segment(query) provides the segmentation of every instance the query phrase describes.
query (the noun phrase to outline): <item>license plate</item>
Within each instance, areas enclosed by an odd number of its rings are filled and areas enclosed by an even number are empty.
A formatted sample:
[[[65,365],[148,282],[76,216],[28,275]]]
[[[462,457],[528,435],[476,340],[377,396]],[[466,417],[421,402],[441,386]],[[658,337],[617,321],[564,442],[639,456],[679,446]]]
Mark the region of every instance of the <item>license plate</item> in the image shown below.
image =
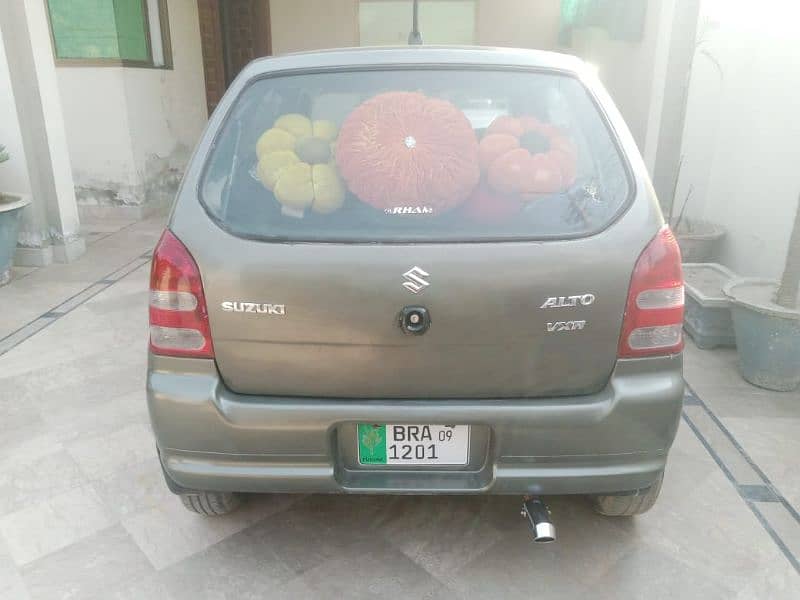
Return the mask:
[[[469,458],[469,426],[463,425],[448,426],[444,425],[377,424],[358,424],[358,443],[359,463],[363,465],[467,465]]]

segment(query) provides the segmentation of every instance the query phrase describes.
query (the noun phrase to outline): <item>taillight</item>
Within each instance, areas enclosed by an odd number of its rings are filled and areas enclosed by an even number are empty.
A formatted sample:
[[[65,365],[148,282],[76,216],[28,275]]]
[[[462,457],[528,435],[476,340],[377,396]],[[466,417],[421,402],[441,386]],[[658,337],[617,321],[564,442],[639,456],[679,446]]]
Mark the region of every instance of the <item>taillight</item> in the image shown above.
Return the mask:
[[[638,259],[632,275],[619,345],[619,358],[630,358],[678,353],[683,347],[682,329],[684,305],[684,285],[679,247],[671,230],[665,225],[647,246]]]
[[[151,269],[149,310],[150,322],[150,348],[153,353],[167,356],[213,358],[214,354],[200,272],[194,260],[186,248],[169,230],[165,230],[154,252]]]

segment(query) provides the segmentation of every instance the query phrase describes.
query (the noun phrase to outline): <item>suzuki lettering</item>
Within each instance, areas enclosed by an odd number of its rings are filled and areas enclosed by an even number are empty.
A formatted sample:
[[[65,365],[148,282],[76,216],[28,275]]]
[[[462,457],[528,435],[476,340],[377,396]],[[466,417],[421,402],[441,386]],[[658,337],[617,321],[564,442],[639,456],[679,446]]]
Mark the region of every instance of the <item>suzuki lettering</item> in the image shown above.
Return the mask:
[[[245,302],[223,301],[220,306],[224,312],[248,313],[263,314],[279,316],[285,315],[285,304],[275,304],[257,303]]]

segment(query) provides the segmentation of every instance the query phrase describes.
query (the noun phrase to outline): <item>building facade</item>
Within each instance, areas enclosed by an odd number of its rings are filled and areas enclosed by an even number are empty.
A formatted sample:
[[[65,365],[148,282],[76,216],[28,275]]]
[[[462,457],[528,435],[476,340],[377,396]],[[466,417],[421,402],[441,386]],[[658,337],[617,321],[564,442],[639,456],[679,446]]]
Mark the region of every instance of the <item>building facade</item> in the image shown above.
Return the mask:
[[[347,46],[406,44],[412,25],[412,0],[20,0],[0,3],[0,144],[5,145],[12,159],[0,166],[0,191],[31,196],[23,218],[16,261],[24,266],[71,260],[82,253],[80,218],[137,218],[166,209],[209,114],[242,67],[252,59],[266,55]],[[419,0],[419,30],[425,44],[495,45],[563,51],[580,55],[596,66],[638,142],[662,200],[671,196],[680,157],[685,156],[678,197],[691,180],[704,197],[689,209],[699,216],[719,209],[735,191],[753,183],[735,184],[735,161],[726,166],[723,144],[709,144],[709,137],[725,139],[731,122],[715,120],[713,97],[724,106],[749,83],[730,75],[731,92],[713,87],[721,85],[697,56],[699,0]],[[774,274],[775,269],[727,245],[724,255],[731,266],[748,274]],[[716,33],[723,57],[734,71],[746,55],[728,50],[739,41],[732,29],[729,37]],[[781,255],[787,234],[762,243],[770,258]],[[728,244],[738,245],[740,220],[732,219]],[[780,199],[779,215],[793,211],[793,201]],[[602,13],[592,13],[589,7],[602,5]]]

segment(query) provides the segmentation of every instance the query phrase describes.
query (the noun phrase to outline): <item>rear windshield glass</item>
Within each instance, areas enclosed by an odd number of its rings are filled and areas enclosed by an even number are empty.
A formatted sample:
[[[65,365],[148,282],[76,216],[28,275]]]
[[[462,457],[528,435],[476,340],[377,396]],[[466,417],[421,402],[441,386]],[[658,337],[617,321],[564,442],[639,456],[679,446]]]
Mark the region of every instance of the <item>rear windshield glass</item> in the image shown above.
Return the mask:
[[[236,102],[214,144],[204,172],[200,196],[208,211],[226,229],[240,236],[301,241],[475,241],[495,239],[528,239],[582,236],[602,229],[622,211],[630,191],[626,168],[601,114],[580,82],[571,76],[538,72],[434,69],[324,72],[264,78],[248,86]]]

